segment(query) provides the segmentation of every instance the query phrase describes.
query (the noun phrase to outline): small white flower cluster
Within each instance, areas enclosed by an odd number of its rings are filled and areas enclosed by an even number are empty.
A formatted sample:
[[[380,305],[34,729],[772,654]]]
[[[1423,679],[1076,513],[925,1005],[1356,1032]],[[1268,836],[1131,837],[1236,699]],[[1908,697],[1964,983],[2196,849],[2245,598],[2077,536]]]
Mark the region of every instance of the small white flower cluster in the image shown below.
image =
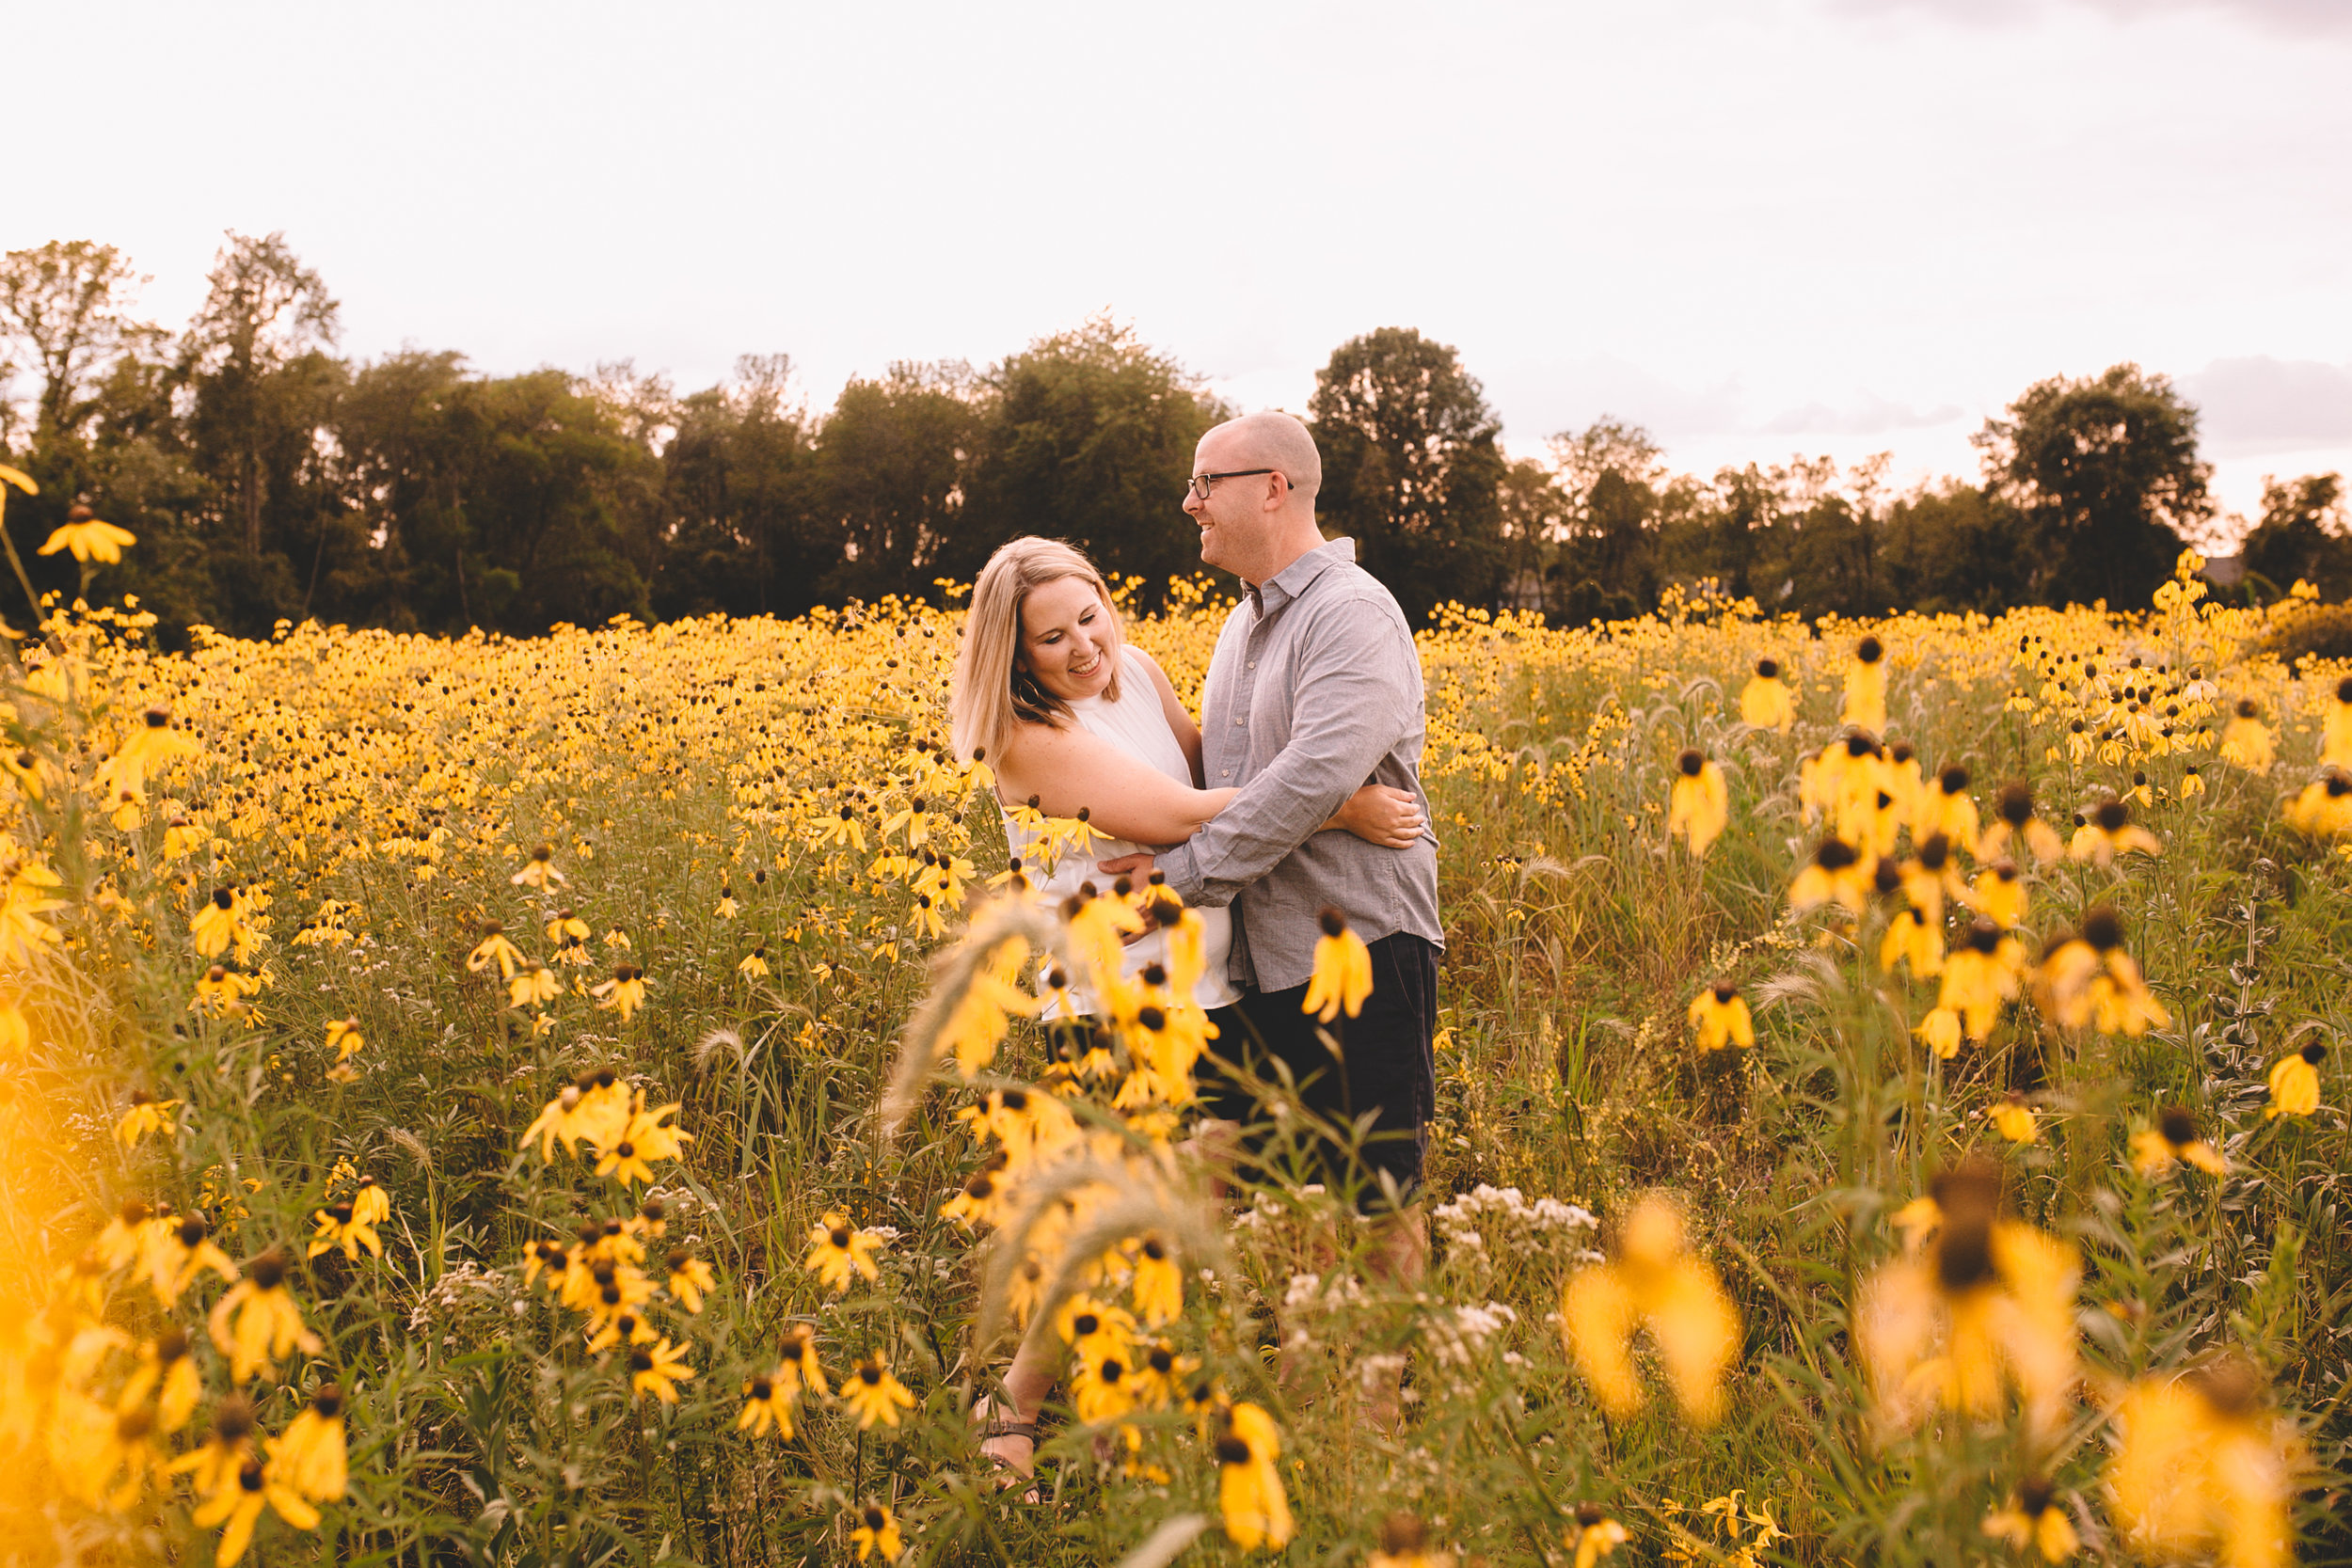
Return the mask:
[[[1432,1313],[1427,1338],[1441,1366],[1468,1367],[1488,1338],[1518,1320],[1516,1311],[1505,1304],[1490,1301],[1482,1306],[1462,1306]]]
[[[1519,1189],[1481,1183],[1474,1190],[1433,1210],[1433,1218],[1451,1265],[1480,1274],[1489,1265],[1484,1229],[1499,1225],[1502,1235],[1547,1238],[1556,1234],[1564,1236],[1597,1229],[1598,1221],[1589,1211],[1546,1196],[1530,1202]],[[1599,1254],[1579,1247],[1570,1254],[1573,1261],[1597,1261]]]
[[[422,1334],[437,1324],[445,1330],[440,1342],[446,1349],[479,1338],[483,1326],[478,1315],[495,1312],[502,1307],[517,1316],[528,1304],[516,1296],[512,1279],[503,1272],[489,1270],[469,1259],[452,1264],[435,1284],[419,1297],[406,1323],[411,1333]]]

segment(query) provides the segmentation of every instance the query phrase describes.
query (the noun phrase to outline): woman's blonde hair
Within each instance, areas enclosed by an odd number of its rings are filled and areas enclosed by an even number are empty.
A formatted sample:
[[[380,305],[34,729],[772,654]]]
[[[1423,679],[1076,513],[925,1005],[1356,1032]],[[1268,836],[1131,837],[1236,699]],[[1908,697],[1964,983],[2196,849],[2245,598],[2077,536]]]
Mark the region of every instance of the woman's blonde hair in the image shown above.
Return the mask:
[[[1115,702],[1120,698],[1118,651],[1123,647],[1121,622],[1103,577],[1081,551],[1062,541],[1027,535],[1007,542],[993,554],[976,582],[952,679],[949,706],[952,744],[959,757],[1000,756],[1016,722],[1057,724],[1073,717],[1068,704],[1041,686],[1019,663],[1023,612],[1029,594],[1047,583],[1074,576],[1091,584],[1110,619],[1114,661],[1105,695]]]

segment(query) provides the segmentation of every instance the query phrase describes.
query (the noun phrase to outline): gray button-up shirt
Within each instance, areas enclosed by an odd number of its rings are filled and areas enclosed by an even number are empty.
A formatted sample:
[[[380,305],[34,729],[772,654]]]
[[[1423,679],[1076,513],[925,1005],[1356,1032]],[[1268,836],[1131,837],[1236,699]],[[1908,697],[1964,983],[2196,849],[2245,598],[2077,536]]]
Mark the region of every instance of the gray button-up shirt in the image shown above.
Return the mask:
[[[1431,832],[1404,850],[1376,847],[1344,832],[1315,832],[1354,792],[1370,781],[1410,792],[1429,815],[1418,770],[1426,728],[1422,672],[1410,627],[1386,587],[1356,564],[1354,541],[1342,537],[1311,550],[1245,597],[1229,615],[1211,660],[1203,701],[1202,750],[1205,787],[1238,787],[1240,794],[1190,840],[1157,857],[1169,885],[1189,903],[1232,907],[1232,975],[1237,982],[1263,990],[1281,990],[1309,981],[1321,909],[1335,905],[1367,942],[1403,930],[1442,946],[1437,895],[1437,840]]]

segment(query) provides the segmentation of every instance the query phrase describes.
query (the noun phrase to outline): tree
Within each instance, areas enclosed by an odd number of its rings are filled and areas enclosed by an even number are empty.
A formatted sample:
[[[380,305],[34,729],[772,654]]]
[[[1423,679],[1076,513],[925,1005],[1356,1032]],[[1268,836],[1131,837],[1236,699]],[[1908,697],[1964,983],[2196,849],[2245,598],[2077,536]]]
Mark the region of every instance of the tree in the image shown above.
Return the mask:
[[[663,449],[666,523],[653,593],[657,614],[801,613],[818,602],[837,553],[810,509],[814,474],[809,418],[791,394],[792,366],[787,355],[741,356],[732,383],[690,395],[679,405],[675,433]]]
[[[259,239],[230,232],[210,276],[208,295],[185,336],[182,357],[197,393],[188,431],[200,463],[228,497],[247,554],[258,557],[263,548],[263,512],[273,476],[284,482],[304,464],[302,451],[324,421],[319,394],[337,381],[336,365],[322,351],[338,337],[338,307],[316,274],[300,263],[278,231]]]
[[[877,598],[890,592],[929,595],[942,562],[963,524],[966,475],[989,405],[968,364],[894,364],[882,380],[850,379],[821,429],[816,453],[818,498],[834,559],[826,582],[829,598]]]
[[[1438,605],[1450,600],[1489,607],[1499,600],[1505,572],[1501,489],[1507,467],[1497,446],[1500,423],[1454,350],[1408,328],[1381,328],[1342,343],[1318,375],[1309,408],[1325,469],[1317,511],[1326,526],[1356,536],[1363,566],[1387,584],[1414,624],[1425,624]]]
[[[2242,545],[2242,558],[2249,578],[2260,578],[2272,596],[2283,595],[2297,580],[2308,580],[2328,600],[2352,597],[2352,531],[2348,531],[2341,475],[2330,473],[2305,476],[2283,484],[2265,475],[2262,516]]]
[[[1534,459],[1519,459],[1509,463],[1498,493],[1504,556],[1503,602],[1515,610],[1547,610],[1547,568],[1552,565],[1571,525],[1572,504],[1552,470]]]
[[[985,379],[967,501],[939,556],[940,574],[969,581],[999,544],[1023,533],[1060,536],[1088,552],[1106,576],[1145,578],[1152,595],[1168,577],[1199,570],[1198,531],[1181,507],[1198,438],[1228,411],[1173,359],[1146,346],[1131,327],[1100,314],[1076,328],[1040,340],[993,368]]]
[[[2054,378],[2035,384],[1974,438],[1983,456],[1988,484],[2023,513],[2030,531],[2033,596],[2056,604],[2103,599],[2117,606],[2141,603],[2169,574],[2187,532],[2203,525],[2215,510],[2207,489],[2211,469],[2196,453],[2197,414],[2165,377],[2122,363],[2090,379]]]
[[[124,309],[128,293],[145,281],[115,246],[85,241],[49,243],[36,248],[9,252],[0,266],[0,330],[27,352],[40,381],[34,422],[37,443],[68,432],[76,433],[92,407],[87,396],[93,381],[118,355],[156,336],[158,329],[129,318]]]

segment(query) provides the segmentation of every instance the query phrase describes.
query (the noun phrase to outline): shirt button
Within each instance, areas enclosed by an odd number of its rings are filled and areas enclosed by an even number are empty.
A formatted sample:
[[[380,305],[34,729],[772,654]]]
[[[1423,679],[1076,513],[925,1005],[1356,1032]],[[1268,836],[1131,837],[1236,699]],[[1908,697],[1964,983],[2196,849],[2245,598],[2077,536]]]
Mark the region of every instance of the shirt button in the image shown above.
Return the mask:
[[[1231,769],[1221,770],[1220,777],[1231,777]]]
[[[1246,669],[1254,670],[1255,666],[1255,660],[1247,662]]]
[[[1236,717],[1233,722],[1237,725],[1241,725],[1245,723],[1245,720],[1240,717]]]

